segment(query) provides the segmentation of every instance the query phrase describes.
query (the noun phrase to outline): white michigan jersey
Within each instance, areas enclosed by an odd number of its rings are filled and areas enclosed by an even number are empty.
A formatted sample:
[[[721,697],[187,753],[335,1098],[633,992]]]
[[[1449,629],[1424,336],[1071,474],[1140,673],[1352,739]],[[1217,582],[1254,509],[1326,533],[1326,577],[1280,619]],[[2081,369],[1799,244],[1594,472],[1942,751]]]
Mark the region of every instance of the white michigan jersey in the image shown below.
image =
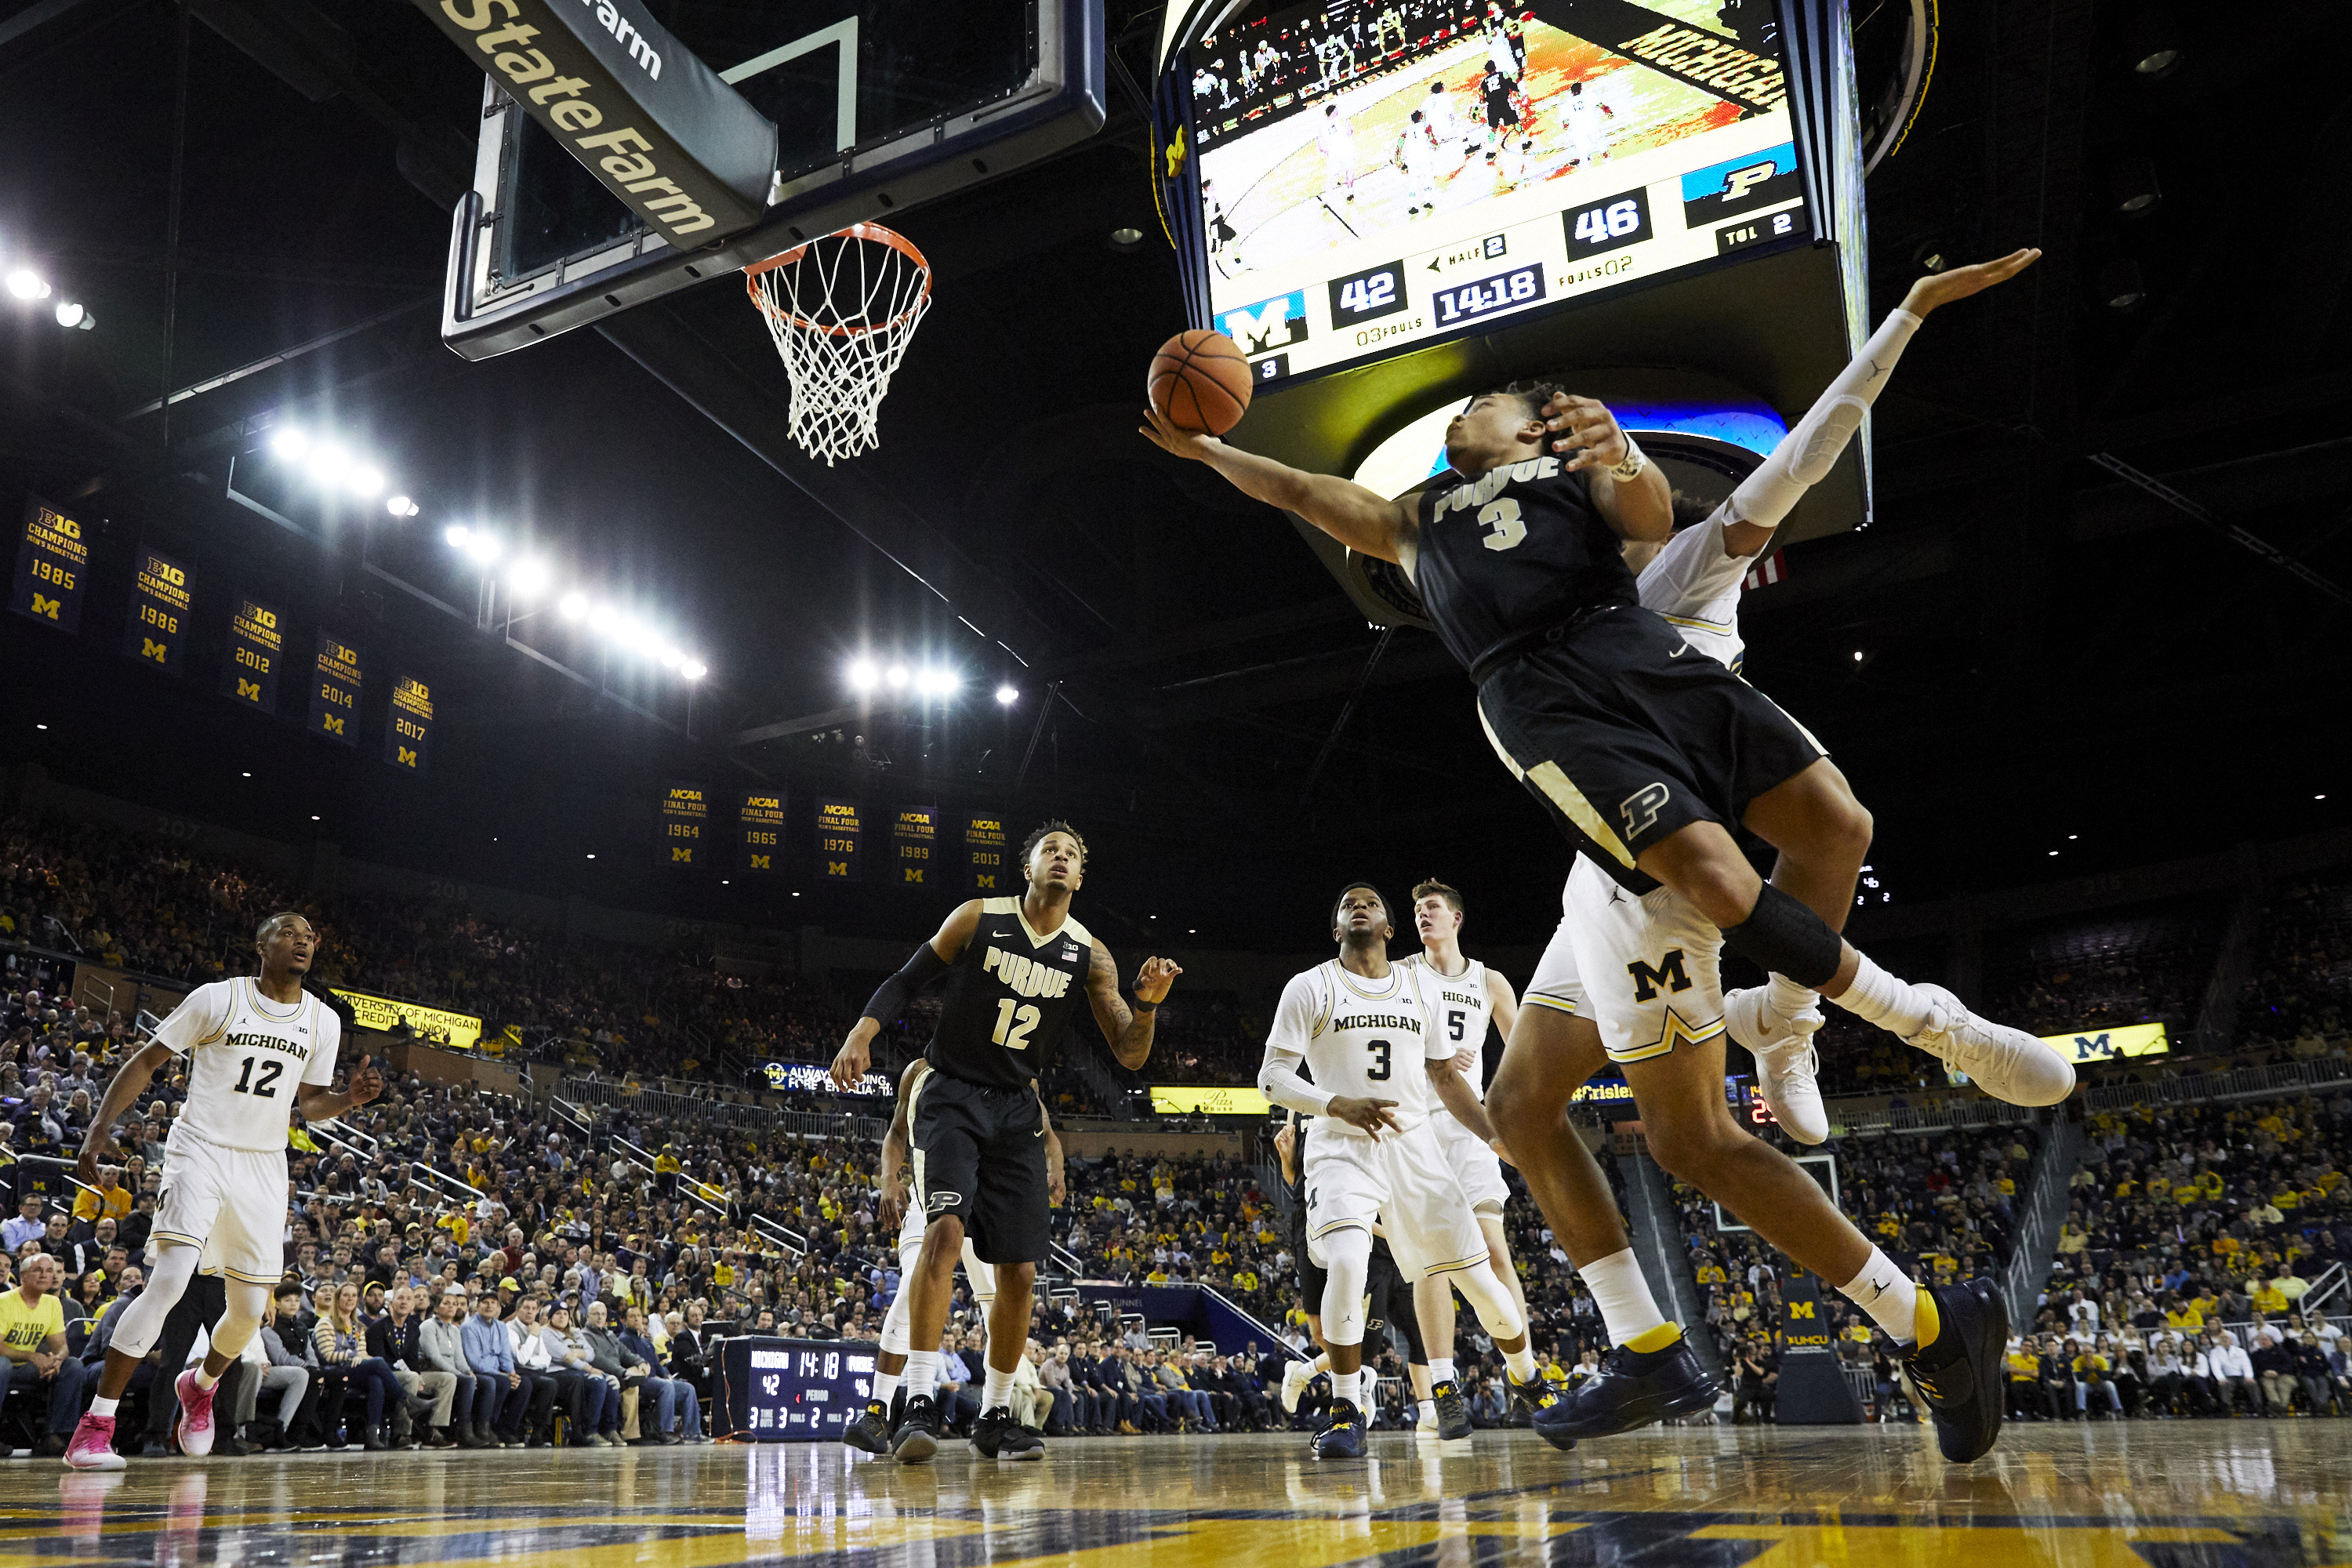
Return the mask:
[[[154,1038],[190,1062],[187,1102],[176,1123],[207,1142],[223,1148],[283,1152],[299,1084],[328,1087],[332,1081],[340,1042],[340,1019],[307,992],[294,1004],[279,1004],[264,997],[248,977],[200,985],[156,1030]]]
[[[1738,609],[1745,574],[1754,567],[1754,558],[1727,556],[1723,544],[1724,516],[1720,512],[1675,534],[1636,578],[1640,602],[1675,626],[1687,644],[1738,674],[1744,658],[1744,643],[1738,627]]]
[[[1393,963],[1386,978],[1375,982],[1349,972],[1333,959],[1294,976],[1286,985],[1268,1042],[1269,1050],[1304,1058],[1315,1086],[1336,1096],[1394,1100],[1398,1124],[1409,1128],[1427,1117],[1435,1099],[1427,1087],[1426,1059],[1447,1058],[1453,1051],[1432,1027],[1417,965]],[[1361,1129],[1333,1116],[1318,1120],[1315,1136],[1369,1138]]]
[[[1485,1047],[1492,1019],[1492,1003],[1484,964],[1468,959],[1465,973],[1450,977],[1437,971],[1424,953],[1405,961],[1421,972],[1423,991],[1434,1032],[1449,1054],[1469,1049],[1476,1058],[1470,1070],[1462,1075],[1475,1097],[1483,1100],[1486,1071]]]

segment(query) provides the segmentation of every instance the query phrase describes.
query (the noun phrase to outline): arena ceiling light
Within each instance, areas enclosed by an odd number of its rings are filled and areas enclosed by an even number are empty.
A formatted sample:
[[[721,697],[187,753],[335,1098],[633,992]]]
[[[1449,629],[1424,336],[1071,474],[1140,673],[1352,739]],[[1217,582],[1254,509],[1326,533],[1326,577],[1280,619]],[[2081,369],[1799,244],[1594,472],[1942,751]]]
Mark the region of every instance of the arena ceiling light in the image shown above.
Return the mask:
[[[552,570],[544,560],[537,557],[521,557],[509,565],[505,575],[505,582],[510,593],[520,598],[534,598],[547,590],[552,580]]]
[[[387,499],[386,509],[389,514],[395,518],[402,519],[413,518],[418,515],[421,509],[413,499],[404,494],[396,494]]]
[[[96,324],[95,318],[80,301],[68,300],[60,301],[55,308],[54,316],[61,327],[84,331],[93,330]]]
[[[30,268],[21,267],[9,271],[5,279],[5,285],[9,292],[19,300],[32,301],[48,297],[53,291],[52,286]]]
[[[575,591],[564,595],[559,602],[559,612],[567,621],[580,621],[585,618],[589,612],[589,603],[584,595]]]
[[[861,658],[851,661],[845,672],[845,680],[852,689],[863,693],[872,691],[881,681],[881,671],[871,659]]]
[[[1018,689],[1008,683],[1000,685],[994,693],[995,699],[1000,705],[1009,707],[1017,702],[1020,694]]]

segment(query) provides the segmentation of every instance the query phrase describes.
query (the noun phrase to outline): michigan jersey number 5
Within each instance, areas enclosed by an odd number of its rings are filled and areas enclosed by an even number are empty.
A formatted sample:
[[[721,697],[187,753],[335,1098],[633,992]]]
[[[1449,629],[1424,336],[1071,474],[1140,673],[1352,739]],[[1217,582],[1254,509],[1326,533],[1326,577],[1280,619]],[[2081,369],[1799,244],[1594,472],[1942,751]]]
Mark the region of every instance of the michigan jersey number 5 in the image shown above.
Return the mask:
[[[1523,541],[1527,531],[1518,500],[1504,498],[1490,502],[1477,513],[1477,522],[1492,530],[1482,542],[1486,549],[1497,552],[1509,550]]]
[[[1017,1005],[1013,999],[1003,999],[999,1005],[999,1014],[992,1037],[994,1043],[1011,1049],[1027,1049],[1028,1037],[1041,1021],[1040,1010],[1033,1005]]]

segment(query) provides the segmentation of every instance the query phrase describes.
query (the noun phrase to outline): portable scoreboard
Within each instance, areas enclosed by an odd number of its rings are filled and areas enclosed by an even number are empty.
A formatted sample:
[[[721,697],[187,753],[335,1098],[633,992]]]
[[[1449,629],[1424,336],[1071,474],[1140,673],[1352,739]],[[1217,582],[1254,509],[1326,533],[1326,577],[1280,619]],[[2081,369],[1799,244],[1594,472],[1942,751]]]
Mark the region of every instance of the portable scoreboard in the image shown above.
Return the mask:
[[[1393,4],[1321,0],[1254,14],[1191,40],[1178,67],[1196,153],[1208,316],[1252,358],[1261,388],[1495,327],[1504,321],[1749,253],[1808,243],[1815,237],[1776,27],[1766,6],[1756,22],[1685,23],[1690,6],[1650,7],[1612,0]]]
[[[870,1342],[821,1341],[749,1336],[724,1340],[719,1345],[720,1398],[715,1402],[728,1425],[715,1436],[762,1442],[837,1440],[845,1423],[855,1420],[870,1395],[878,1347]]]

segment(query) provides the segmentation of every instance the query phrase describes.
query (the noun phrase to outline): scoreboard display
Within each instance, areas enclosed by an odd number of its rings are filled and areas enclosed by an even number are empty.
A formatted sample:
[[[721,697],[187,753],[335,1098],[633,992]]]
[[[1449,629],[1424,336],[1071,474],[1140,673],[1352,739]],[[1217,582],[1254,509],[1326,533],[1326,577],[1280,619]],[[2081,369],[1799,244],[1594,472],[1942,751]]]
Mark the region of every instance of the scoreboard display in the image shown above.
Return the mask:
[[[1255,14],[1189,43],[1180,67],[1196,148],[1210,320],[1251,358],[1261,387],[1380,357],[1742,254],[1813,239],[1776,28],[1752,22],[1701,26],[1626,0],[1544,0],[1512,5],[1320,0]]]
[[[856,1418],[870,1395],[878,1347],[869,1342],[816,1341],[749,1336],[723,1340],[719,1346],[720,1398],[714,1400],[713,1436],[761,1442],[838,1440],[845,1424]]]

